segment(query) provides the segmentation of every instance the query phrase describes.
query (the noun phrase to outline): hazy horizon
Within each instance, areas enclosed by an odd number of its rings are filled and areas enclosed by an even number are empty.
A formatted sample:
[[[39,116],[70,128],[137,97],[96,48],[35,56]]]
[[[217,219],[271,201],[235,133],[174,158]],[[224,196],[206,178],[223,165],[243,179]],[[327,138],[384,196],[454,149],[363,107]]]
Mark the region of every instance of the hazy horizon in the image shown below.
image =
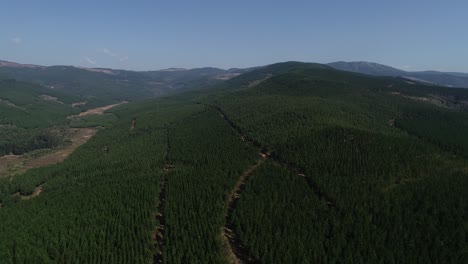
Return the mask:
[[[202,68],[216,68],[224,70],[237,69],[245,69],[250,68],[267,66],[272,64],[290,62],[316,63],[322,64],[326,65],[331,63],[338,62],[352,63],[357,62],[372,63],[376,63],[382,65],[391,67],[399,70],[411,72],[421,72],[438,71],[433,69],[417,70],[409,70],[395,66],[393,66],[383,63],[371,61],[336,61],[324,62],[302,61],[280,61],[268,64],[260,65],[253,65],[245,67],[233,67],[229,68],[215,67],[210,65],[206,65],[197,67],[170,67],[154,69],[142,69],[138,70],[118,68],[106,67],[98,67],[77,65],[67,64],[55,64],[51,65],[39,64],[35,64],[27,62],[12,61],[0,59],[0,61],[4,61],[13,63],[24,64],[30,64],[32,65],[49,67],[56,66],[68,66],[80,68],[99,69],[104,69],[121,70],[142,72],[147,71],[161,71],[175,69],[189,70],[193,69]],[[455,73],[459,73],[463,74],[468,72],[456,71],[442,71],[440,72]]]
[[[325,63],[340,61],[365,61],[374,62],[409,71],[431,70],[457,72],[468,72],[468,65],[466,61],[468,36],[460,33],[468,22],[464,12],[468,7],[468,3],[457,1],[438,3],[434,1],[360,1],[346,2],[334,0],[325,3],[312,1],[290,1],[282,3],[273,3],[269,1],[239,1],[232,3],[214,1],[157,3],[153,1],[126,2],[122,1],[93,1],[67,2],[54,0],[45,2],[26,1],[9,1],[0,20],[5,26],[0,29],[0,59],[20,63],[44,65],[69,65],[85,67],[136,70],[154,70],[170,68],[185,68],[214,67],[226,69],[251,67],[286,61],[299,61]]]

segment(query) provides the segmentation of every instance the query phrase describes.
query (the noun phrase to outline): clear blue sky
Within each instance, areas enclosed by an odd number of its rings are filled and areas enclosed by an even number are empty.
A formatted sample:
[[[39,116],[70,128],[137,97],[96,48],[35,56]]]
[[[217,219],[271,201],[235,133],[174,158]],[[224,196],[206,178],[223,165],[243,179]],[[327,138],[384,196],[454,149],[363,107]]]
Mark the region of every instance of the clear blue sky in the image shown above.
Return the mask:
[[[5,0],[0,2],[0,60],[4,60],[45,65],[77,65],[89,67],[107,67],[140,70],[151,70],[172,67],[191,67],[210,66],[226,68],[254,66],[289,60],[325,63],[340,60],[351,61],[358,60],[377,62],[410,70],[423,70],[468,71],[468,1],[400,0],[326,0],[280,0],[237,0],[233,1],[217,0],[167,1],[151,0],[104,1],[98,0]]]

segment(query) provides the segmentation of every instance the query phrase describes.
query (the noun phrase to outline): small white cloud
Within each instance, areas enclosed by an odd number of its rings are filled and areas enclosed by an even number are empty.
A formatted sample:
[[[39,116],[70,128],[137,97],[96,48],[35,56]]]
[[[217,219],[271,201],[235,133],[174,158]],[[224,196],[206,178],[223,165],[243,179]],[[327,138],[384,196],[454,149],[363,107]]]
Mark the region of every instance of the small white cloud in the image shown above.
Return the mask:
[[[118,54],[114,52],[107,48],[104,48],[100,51],[105,54],[109,56],[117,59],[121,62],[127,61],[130,58],[127,56]]]
[[[106,48],[105,48],[101,51],[104,53],[112,57],[116,57],[119,56],[115,53],[114,53],[110,50]]]
[[[88,63],[92,65],[96,65],[96,61],[88,57],[84,57],[84,60]]]
[[[11,38],[11,42],[15,44],[20,44],[22,41],[22,39],[18,37],[13,37],[15,38]]]

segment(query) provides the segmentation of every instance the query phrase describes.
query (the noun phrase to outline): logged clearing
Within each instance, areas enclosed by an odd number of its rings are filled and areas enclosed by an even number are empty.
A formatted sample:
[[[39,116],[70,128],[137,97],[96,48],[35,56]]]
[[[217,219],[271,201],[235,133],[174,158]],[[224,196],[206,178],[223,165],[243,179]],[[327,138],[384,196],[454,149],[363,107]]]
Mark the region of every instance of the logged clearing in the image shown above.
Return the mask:
[[[92,109],[88,110],[77,115],[72,116],[68,117],[71,118],[82,117],[92,115],[101,115],[106,111],[112,108],[123,104],[127,103],[129,102],[124,101],[123,102],[115,104],[105,106]]]
[[[429,94],[428,96],[423,97],[404,95],[399,92],[390,92],[390,94],[400,96],[409,99],[424,102],[428,103],[441,107],[445,108],[449,108],[449,103],[447,99],[440,96],[433,95]],[[463,105],[463,102],[459,102],[462,103]]]
[[[11,107],[21,109],[20,107],[9,101],[8,100],[0,99],[0,104],[1,104]]]
[[[44,100],[54,102],[56,102],[60,104],[65,104],[61,101],[56,97],[55,97],[48,95],[40,95],[39,97]]]
[[[30,169],[51,165],[62,162],[67,157],[81,145],[87,142],[91,137],[95,135],[98,130],[95,128],[68,128],[66,134],[71,142],[71,144],[59,147],[55,149],[47,150],[41,150],[48,153],[41,155],[37,155],[29,153],[21,155],[7,155],[0,157],[0,178],[3,177],[13,176],[19,174],[24,173]],[[96,108],[83,112],[78,115],[70,116],[67,118],[77,118],[92,115],[101,115],[107,110],[119,105],[127,103],[125,100],[123,102]]]
[[[28,154],[20,155],[7,155],[0,158],[0,177],[5,177],[23,173],[29,170],[29,169],[47,166],[62,162],[67,157],[80,146],[88,141],[91,137],[95,135],[98,130],[94,128],[71,128],[66,131],[71,142],[71,144],[54,149],[44,155],[37,157]]]

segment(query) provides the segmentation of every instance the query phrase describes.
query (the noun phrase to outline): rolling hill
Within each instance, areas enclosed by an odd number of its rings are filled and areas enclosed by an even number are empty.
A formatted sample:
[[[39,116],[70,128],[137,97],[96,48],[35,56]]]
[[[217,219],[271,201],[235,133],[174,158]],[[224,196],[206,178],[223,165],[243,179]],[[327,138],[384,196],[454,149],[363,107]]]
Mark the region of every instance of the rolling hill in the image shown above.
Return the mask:
[[[430,71],[410,72],[401,70],[380,64],[368,62],[346,62],[340,61],[327,64],[336,69],[378,76],[385,76],[404,77],[416,80],[423,81],[434,84],[451,87],[455,87],[468,88],[468,74],[464,73],[441,72],[435,71]]]
[[[112,102],[141,100],[142,99],[165,95],[180,91],[189,90],[207,86],[218,83],[246,71],[241,69],[235,69],[225,70],[214,68],[186,69],[169,69],[165,70],[140,72],[121,70],[97,68],[84,68],[69,66],[52,66],[48,67],[28,64],[21,64],[12,62],[0,61],[0,78],[6,78],[35,83],[52,89],[64,91],[70,94],[84,98],[86,100],[92,100],[97,98],[101,100],[100,104],[108,104]]]
[[[409,83],[401,78],[371,76],[336,70],[326,65],[295,62],[286,62],[258,68],[206,89],[123,105],[111,111],[117,118],[61,164],[33,170],[10,179],[0,179],[0,223],[0,258],[7,263],[149,263],[370,263],[464,263],[467,257],[468,211],[468,143],[465,136],[468,131],[468,90]]]
[[[0,81],[0,156],[7,154],[22,154],[36,149],[51,148],[60,144],[60,138],[57,133],[51,131],[50,128],[54,126],[62,126],[68,123],[67,116],[78,113],[83,110],[84,105],[74,107],[73,105],[83,99],[63,92],[50,89],[34,84],[9,79]]]

